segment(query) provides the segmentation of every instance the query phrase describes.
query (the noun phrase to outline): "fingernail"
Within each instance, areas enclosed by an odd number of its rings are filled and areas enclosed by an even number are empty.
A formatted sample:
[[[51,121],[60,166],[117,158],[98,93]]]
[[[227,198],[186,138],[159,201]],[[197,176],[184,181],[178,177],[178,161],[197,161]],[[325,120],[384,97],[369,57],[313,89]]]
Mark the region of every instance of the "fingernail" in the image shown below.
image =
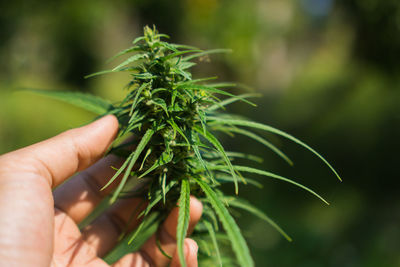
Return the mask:
[[[191,254],[196,255],[198,251],[198,246],[196,242],[194,240],[190,239],[186,239],[185,244],[185,253],[186,257],[189,257]]]

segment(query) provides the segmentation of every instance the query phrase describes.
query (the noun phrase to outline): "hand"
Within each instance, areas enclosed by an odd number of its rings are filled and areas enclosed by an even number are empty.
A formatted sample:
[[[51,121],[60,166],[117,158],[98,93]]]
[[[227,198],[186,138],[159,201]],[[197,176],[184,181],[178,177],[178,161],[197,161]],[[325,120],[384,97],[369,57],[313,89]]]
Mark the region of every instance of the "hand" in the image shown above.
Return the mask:
[[[98,161],[103,155],[117,133],[118,123],[114,116],[107,116],[86,126],[65,132],[55,137],[22,149],[0,156],[0,266],[88,266],[103,267],[108,266],[101,258],[115,246],[122,230],[135,228],[138,222],[130,222],[131,215],[140,200],[136,199],[119,200],[108,210],[87,227],[80,232],[77,226],[113,188],[99,191],[114,172],[110,167],[118,164],[121,159],[112,155]],[[178,209],[174,208],[159,230],[158,238],[164,251],[173,256],[171,261],[162,254],[156,244],[156,237],[152,236],[137,253],[128,254],[113,265],[121,267],[146,266],[180,266],[175,243]],[[197,266],[197,245],[193,240],[185,238],[185,256],[189,267]],[[189,232],[194,228],[202,213],[202,204],[192,196],[191,200]],[[62,183],[77,172],[76,176]],[[51,190],[60,185],[55,191]]]

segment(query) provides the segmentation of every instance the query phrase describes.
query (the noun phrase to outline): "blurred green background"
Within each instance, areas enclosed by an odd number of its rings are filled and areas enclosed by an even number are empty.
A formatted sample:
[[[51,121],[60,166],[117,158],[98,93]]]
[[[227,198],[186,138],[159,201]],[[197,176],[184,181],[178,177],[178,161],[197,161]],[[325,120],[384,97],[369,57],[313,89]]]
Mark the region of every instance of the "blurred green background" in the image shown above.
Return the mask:
[[[4,153],[50,137],[64,130],[81,125],[92,119],[93,115],[77,108],[25,92],[15,92],[20,87],[86,91],[114,100],[120,99],[127,79],[122,73],[84,80],[84,75],[110,67],[104,62],[115,53],[129,46],[134,37],[141,35],[142,26],[155,24],[161,32],[171,35],[174,42],[189,44],[204,48],[233,48],[234,54],[211,57],[211,63],[202,65],[195,70],[195,75],[216,74],[223,80],[247,84],[264,95],[256,100],[258,108],[237,104],[232,110],[290,133],[309,144],[324,155],[335,167],[344,179],[343,183],[338,182],[330,171],[315,157],[300,147],[285,140],[271,136],[271,140],[295,161],[295,167],[289,167],[277,157],[245,139],[225,139],[231,150],[244,150],[265,157],[264,168],[283,175],[310,186],[330,201],[332,206],[325,206],[310,195],[287,184],[263,179],[264,189],[242,188],[241,193],[275,219],[295,240],[290,244],[268,225],[249,216],[239,218],[241,227],[248,240],[257,266],[298,267],[334,266],[353,267],[400,266],[400,198],[398,166],[400,143],[400,63],[400,2],[396,0],[149,0],[89,0],[83,1],[71,0],[49,1],[14,0],[0,2],[0,153]]]

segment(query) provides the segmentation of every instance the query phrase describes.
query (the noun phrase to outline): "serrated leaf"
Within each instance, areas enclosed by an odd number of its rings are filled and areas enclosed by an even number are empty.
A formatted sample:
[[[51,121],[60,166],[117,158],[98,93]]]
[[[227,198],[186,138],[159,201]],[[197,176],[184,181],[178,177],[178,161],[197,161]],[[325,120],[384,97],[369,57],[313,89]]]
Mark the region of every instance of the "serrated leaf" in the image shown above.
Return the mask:
[[[28,91],[37,94],[45,96],[61,101],[74,105],[78,107],[83,108],[94,113],[102,115],[106,113],[114,108],[112,104],[108,101],[97,96],[79,92],[57,91],[42,90],[32,89],[24,89],[24,91]]]
[[[180,68],[181,70],[185,70],[193,67],[197,65],[196,63],[192,62],[181,62],[180,64]]]
[[[190,73],[178,68],[172,68],[171,71],[172,72],[179,75],[183,76],[186,80],[191,80],[191,75]]]
[[[158,43],[158,45],[170,50],[174,52],[177,52],[178,51],[176,47],[167,42],[162,42],[162,41]]]
[[[249,203],[247,201],[237,198],[231,198],[227,201],[229,202],[229,206],[239,208],[245,210],[249,212],[268,223],[290,242],[292,241],[292,238],[277,224],[262,211]]]
[[[218,139],[214,137],[211,133],[206,130],[204,134],[204,129],[202,129],[200,128],[195,126],[194,129],[195,130],[206,138],[221,154],[221,155],[225,161],[231,172],[231,173],[235,180],[236,179],[234,183],[235,185],[235,193],[238,194],[238,185],[237,176],[234,170],[230,160],[227,155],[224,148],[218,140]]]
[[[222,182],[234,182],[234,178],[233,180],[232,176],[219,174],[220,175],[216,175],[216,180],[221,183]],[[248,184],[253,185],[259,188],[263,188],[263,185],[257,181],[249,178],[244,178],[244,179],[247,185]]]
[[[166,164],[170,162],[173,158],[173,154],[169,151],[163,151],[163,152],[160,157],[160,158],[157,159],[151,167],[147,169],[144,173],[139,176],[138,179],[139,179],[145,176],[157,168]]]
[[[178,126],[172,118],[171,119],[167,121],[173,128],[175,130],[184,138],[187,143],[187,144],[191,146],[191,143],[187,137],[184,133],[182,129]]]
[[[264,145],[270,149],[284,160],[290,165],[293,166],[293,163],[291,159],[274,145],[265,139],[249,131],[242,129],[234,127],[230,127],[228,128],[223,128],[226,130],[230,132],[237,133],[241,134],[250,138]],[[218,130],[218,127],[214,129]]]
[[[218,265],[221,267],[222,267],[222,262],[219,248],[215,233],[214,229],[211,223],[207,221],[205,221],[204,224],[207,229],[213,244],[216,255],[218,261]]]
[[[132,43],[133,44],[135,44],[143,40],[145,40],[145,36],[142,36],[135,38]]]
[[[125,185],[134,165],[145,147],[150,140],[155,131],[151,128],[146,131],[146,132],[143,136],[136,149],[133,153],[132,157],[130,160],[123,177],[122,177],[121,181],[113,194],[113,195],[110,201],[111,203],[115,202],[115,201]]]
[[[198,48],[193,46],[180,44],[171,43],[169,44],[177,49],[181,49],[196,50],[201,50]]]
[[[240,101],[241,97],[242,98],[246,99],[244,98],[256,97],[261,96],[258,94],[240,94],[242,95],[237,95],[237,97],[232,97],[224,100],[217,104],[215,104],[207,108],[207,112],[213,111],[230,104],[236,102],[236,101]]]
[[[115,72],[112,70],[102,70],[104,71],[100,71],[84,76],[85,79],[100,75],[111,73]]]
[[[140,96],[142,92],[148,85],[148,83],[143,83],[136,91],[135,89],[136,93],[135,96],[133,100],[129,114],[131,117],[135,108],[138,103],[139,96]]]
[[[189,56],[187,56],[183,59],[186,61],[187,61],[191,60],[195,58],[202,57],[210,54],[221,53],[230,53],[233,51],[230,49],[212,49],[210,50],[203,51]]]
[[[157,78],[158,76],[150,74],[152,73],[135,73],[131,75],[136,79],[141,80],[149,80]]]
[[[150,202],[144,211],[140,213],[138,217],[147,216],[145,215],[149,214],[153,207],[159,203],[162,199],[162,195],[160,190],[159,189],[156,193],[154,198],[152,198]],[[176,181],[172,180],[166,186],[165,190],[166,194],[178,183]]]
[[[154,104],[162,108],[165,112],[167,116],[169,116],[168,109],[166,103],[163,99],[159,98],[153,98],[152,100]]]
[[[212,87],[204,85],[192,84],[190,85],[184,85],[183,88],[191,90],[202,90],[214,93],[216,93],[232,97],[244,102],[253,106],[257,106],[253,102],[249,101],[248,100],[222,90]],[[180,85],[178,88],[181,87]]]
[[[152,150],[150,147],[146,152],[145,156],[143,158],[142,162],[138,171],[141,171],[143,167],[146,160],[150,154],[151,154]]]
[[[125,67],[127,65],[137,61],[143,59],[147,57],[147,54],[141,53],[140,54],[136,54],[130,57],[114,68],[112,70],[113,72],[121,70],[121,68]]]
[[[288,139],[302,146],[310,151],[315,155],[318,157],[327,165],[340,181],[342,181],[341,177],[339,175],[336,171],[325,158],[309,146],[303,142],[289,134],[268,125],[266,125],[259,123],[246,120],[226,119],[218,117],[213,117],[211,116],[207,118],[210,120],[215,120],[216,123],[221,124],[227,124],[241,126],[254,128],[270,132],[279,135]]]
[[[200,143],[200,141],[201,140],[196,140],[196,136],[198,138],[195,133],[196,132],[192,132],[191,135],[192,139],[191,144],[191,146],[193,149],[197,158],[201,164],[205,169],[212,182],[215,184],[216,182],[214,177],[210,171],[207,168],[206,162],[203,159],[199,149],[198,143]]]
[[[322,197],[314,191],[307,187],[288,178],[272,173],[267,171],[261,170],[255,168],[244,166],[234,165],[235,170],[251,173],[257,174],[261,175],[280,180],[290,183],[307,191],[315,196],[321,200],[326,204],[329,205],[329,203]]]
[[[140,51],[141,49],[141,47],[136,45],[137,46],[133,46],[126,49],[120,52],[113,56],[105,62],[108,63],[112,61],[118,57],[119,57],[128,53],[130,53],[136,51]]]
[[[196,50],[187,50],[175,52],[168,55],[162,58],[163,61],[166,61],[172,58],[177,57],[184,54],[198,52],[202,50],[198,50],[194,49]]]
[[[235,253],[239,263],[243,267],[253,267],[254,265],[249,249],[242,235],[238,226],[226,208],[216,194],[209,185],[200,180],[196,178],[194,180],[197,182],[207,197],[217,214],[232,244],[232,247]]]
[[[189,182],[186,178],[181,181],[181,186],[179,202],[179,211],[177,229],[177,248],[180,262],[183,267],[186,267],[186,264],[184,252],[184,240],[186,236],[189,224],[190,214],[190,187]]]

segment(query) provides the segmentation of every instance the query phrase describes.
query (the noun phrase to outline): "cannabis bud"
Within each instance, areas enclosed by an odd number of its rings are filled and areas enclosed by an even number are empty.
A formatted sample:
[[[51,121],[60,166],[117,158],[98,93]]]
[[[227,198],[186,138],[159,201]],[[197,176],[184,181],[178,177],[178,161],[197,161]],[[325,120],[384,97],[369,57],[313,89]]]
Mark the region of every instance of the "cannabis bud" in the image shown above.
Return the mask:
[[[175,205],[179,202],[179,215],[177,229],[177,247],[182,266],[186,266],[183,251],[183,242],[188,230],[190,195],[197,197],[204,205],[204,214],[191,236],[199,243],[199,263],[218,262],[219,266],[239,265],[245,267],[254,266],[248,247],[237,224],[230,213],[230,209],[242,209],[251,213],[270,224],[290,241],[291,239],[279,226],[260,210],[237,196],[239,192],[239,184],[260,185],[256,180],[249,179],[247,175],[260,175],[290,183],[309,192],[327,203],[323,198],[310,189],[292,180],[264,170],[247,166],[233,164],[234,158],[242,158],[260,163],[259,157],[238,152],[227,152],[215,134],[219,132],[244,135],[260,143],[290,164],[291,160],[275,146],[263,137],[249,130],[254,129],[276,134],[295,142],[309,150],[317,156],[340,178],[334,169],[321,155],[298,139],[275,128],[226,112],[224,107],[239,100],[253,106],[256,105],[247,99],[255,94],[234,95],[224,90],[236,86],[232,83],[216,82],[216,77],[193,79],[190,69],[197,64],[196,60],[213,53],[227,52],[221,49],[204,51],[191,46],[175,44],[164,41],[168,36],[157,32],[156,28],[144,27],[144,35],[135,39],[132,46],[116,55],[113,59],[125,55],[130,56],[113,69],[92,74],[87,77],[116,72],[125,72],[130,75],[131,80],[126,87],[126,96],[122,101],[112,104],[100,98],[84,94],[54,92],[52,96],[62,99],[69,95],[69,101],[102,115],[113,114],[118,118],[120,125],[119,133],[109,152],[123,156],[126,160],[104,187],[110,186],[118,176],[123,177],[111,196],[110,204],[118,198],[139,196],[146,200],[148,204],[139,216],[143,220],[136,230],[127,237],[129,243],[134,242],[149,225],[149,221],[154,222],[161,222]],[[233,182],[233,196],[227,196],[220,189],[220,185]],[[135,136],[130,141],[120,144],[129,135]],[[133,180],[140,184],[139,187],[131,185]],[[133,151],[126,148],[131,146],[135,147]],[[231,257],[232,252],[237,257]]]

